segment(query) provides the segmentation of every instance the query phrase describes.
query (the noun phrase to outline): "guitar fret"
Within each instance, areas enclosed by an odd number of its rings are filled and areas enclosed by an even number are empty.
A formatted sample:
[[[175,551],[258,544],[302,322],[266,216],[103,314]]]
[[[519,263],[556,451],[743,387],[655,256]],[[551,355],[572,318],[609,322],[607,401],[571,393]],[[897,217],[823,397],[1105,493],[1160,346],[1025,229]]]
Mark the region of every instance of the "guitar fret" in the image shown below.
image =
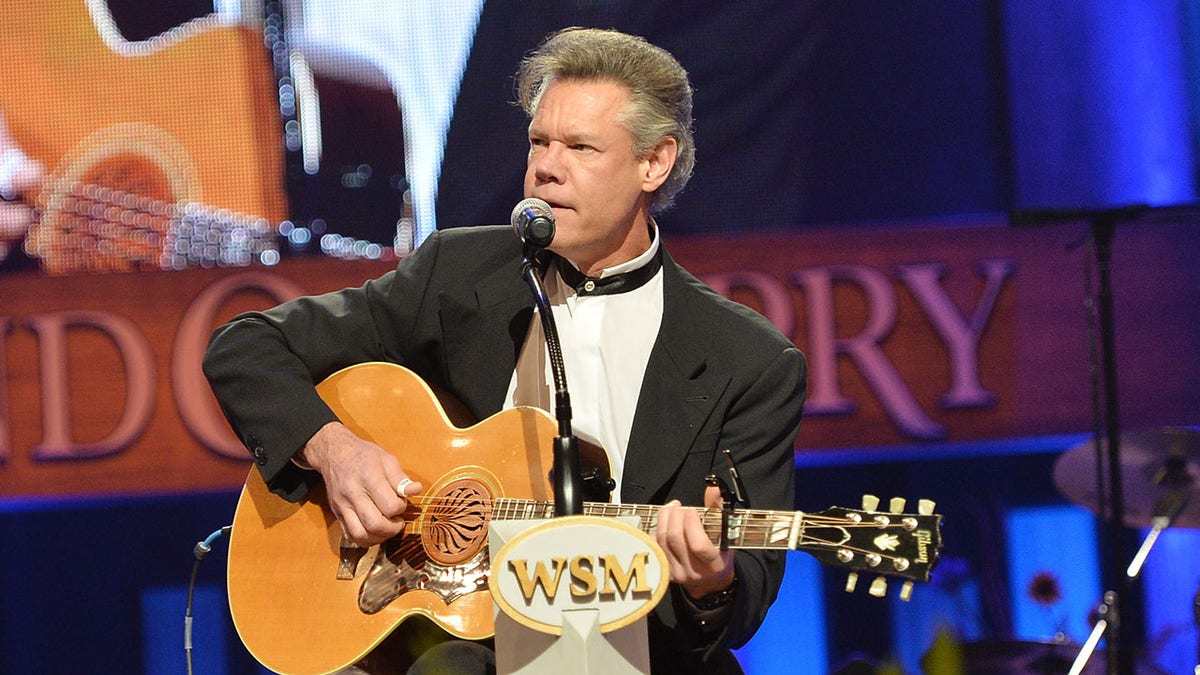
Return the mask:
[[[801,511],[797,511],[792,515],[789,527],[788,541],[787,545],[790,550],[798,550],[799,542],[804,530],[804,513]]]

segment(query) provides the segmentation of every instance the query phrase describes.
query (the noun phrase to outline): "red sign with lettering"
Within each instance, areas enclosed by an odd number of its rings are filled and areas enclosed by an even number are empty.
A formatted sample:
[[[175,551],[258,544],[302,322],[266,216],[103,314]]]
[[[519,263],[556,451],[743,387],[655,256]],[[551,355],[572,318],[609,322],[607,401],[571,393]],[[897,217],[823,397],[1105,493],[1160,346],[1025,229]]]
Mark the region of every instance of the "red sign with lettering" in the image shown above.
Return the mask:
[[[1092,402],[1089,353],[1088,275],[1095,276],[1084,224],[1019,230],[989,221],[965,220],[955,226],[829,228],[798,233],[674,238],[664,232],[664,240],[676,259],[719,291],[762,312],[806,352],[810,369],[808,403],[796,451],[808,453],[837,448],[877,448],[884,460],[889,447],[1085,432],[1091,429]],[[200,371],[200,359],[212,329],[242,310],[267,307],[290,297],[356,285],[391,268],[391,263],[342,261],[313,257],[267,267],[55,277],[29,273],[0,278],[0,494],[4,497],[201,491],[239,487],[250,467],[246,453],[222,419]],[[1113,244],[1112,272],[1123,427],[1195,424],[1200,416],[1200,324],[1193,315],[1200,300],[1200,234],[1190,225],[1146,224],[1119,229]]]

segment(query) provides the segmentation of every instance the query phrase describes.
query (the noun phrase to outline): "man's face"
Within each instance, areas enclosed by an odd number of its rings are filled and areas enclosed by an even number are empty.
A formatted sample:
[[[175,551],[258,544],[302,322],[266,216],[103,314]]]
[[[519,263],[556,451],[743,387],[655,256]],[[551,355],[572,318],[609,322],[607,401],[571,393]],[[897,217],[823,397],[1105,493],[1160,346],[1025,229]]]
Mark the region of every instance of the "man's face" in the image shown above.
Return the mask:
[[[634,157],[632,133],[618,122],[620,114],[629,103],[629,94],[623,86],[607,81],[581,81],[563,80],[549,84],[529,125],[530,147],[524,184],[525,196],[541,198],[552,206],[556,221],[556,234],[550,249],[578,264],[585,273],[598,273],[601,268],[634,258],[649,247],[646,206],[650,194],[666,177],[659,177],[661,161],[652,152],[650,158]]]

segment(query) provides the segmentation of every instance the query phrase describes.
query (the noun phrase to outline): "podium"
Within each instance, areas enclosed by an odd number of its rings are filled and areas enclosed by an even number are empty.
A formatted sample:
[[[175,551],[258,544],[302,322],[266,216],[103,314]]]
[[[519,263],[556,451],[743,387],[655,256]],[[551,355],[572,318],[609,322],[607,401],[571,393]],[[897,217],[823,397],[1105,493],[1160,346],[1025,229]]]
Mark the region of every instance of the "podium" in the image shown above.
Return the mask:
[[[548,520],[493,521],[488,528],[491,559],[490,586],[494,601],[496,663],[497,673],[528,675],[570,672],[577,675],[649,673],[648,643],[645,617],[659,603],[668,588],[669,572],[665,556],[656,542],[637,527],[638,517],[606,518],[591,516],[567,516]]]

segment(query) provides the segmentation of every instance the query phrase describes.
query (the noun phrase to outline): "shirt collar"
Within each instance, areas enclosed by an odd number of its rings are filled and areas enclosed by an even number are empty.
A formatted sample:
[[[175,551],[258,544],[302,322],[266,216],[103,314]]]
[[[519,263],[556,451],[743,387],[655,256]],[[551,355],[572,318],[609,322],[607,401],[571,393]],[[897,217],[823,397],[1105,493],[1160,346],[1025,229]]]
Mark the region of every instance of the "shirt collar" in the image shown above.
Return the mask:
[[[573,288],[578,295],[603,295],[627,292],[641,287],[661,269],[662,259],[657,225],[651,220],[650,225],[651,245],[645,252],[630,260],[603,269],[598,277],[590,277],[582,273],[575,264],[560,256],[558,266],[560,276],[567,285]]]

